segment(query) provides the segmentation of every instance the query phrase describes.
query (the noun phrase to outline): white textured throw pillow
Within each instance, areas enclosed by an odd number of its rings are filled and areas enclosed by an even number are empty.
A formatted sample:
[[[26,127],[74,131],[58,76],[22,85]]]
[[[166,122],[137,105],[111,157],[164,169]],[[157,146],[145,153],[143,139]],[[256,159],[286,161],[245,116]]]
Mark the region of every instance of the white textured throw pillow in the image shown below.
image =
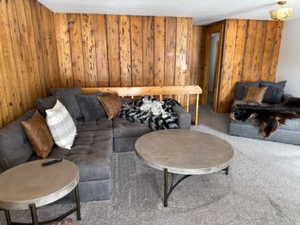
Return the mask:
[[[46,110],[46,121],[53,138],[56,145],[62,148],[69,149],[72,147],[77,131],[75,124],[71,116],[63,104],[58,100],[57,101],[54,107],[50,109]]]

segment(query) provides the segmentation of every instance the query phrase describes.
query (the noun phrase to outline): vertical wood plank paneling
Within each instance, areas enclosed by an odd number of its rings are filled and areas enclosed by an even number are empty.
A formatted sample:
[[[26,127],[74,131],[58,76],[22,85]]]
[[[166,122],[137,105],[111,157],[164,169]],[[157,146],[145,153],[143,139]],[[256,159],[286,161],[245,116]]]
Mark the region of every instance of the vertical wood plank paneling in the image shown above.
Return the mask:
[[[251,76],[254,77],[259,78],[261,75],[261,69],[262,63],[261,56],[263,55],[264,47],[264,41],[263,41],[266,34],[265,25],[264,21],[257,21],[256,30],[255,40],[254,51],[253,57],[252,64]]]
[[[4,5],[1,22],[3,28],[0,33],[1,41],[8,44],[1,46],[1,80],[5,87],[1,91],[4,100],[0,102],[1,106],[5,105],[5,109],[1,110],[0,125],[5,124],[33,106],[36,98],[45,96],[49,88],[62,87],[70,87],[74,85],[87,86],[131,86],[154,85],[175,85],[176,58],[180,67],[177,71],[178,83],[184,84],[192,82],[192,65],[184,65],[192,63],[192,52],[188,49],[192,49],[192,20],[185,18],[145,17],[137,16],[114,16],[71,14],[54,14],[35,0],[12,0],[0,2]],[[177,27],[184,33],[177,33]]]
[[[177,32],[176,37],[177,35],[176,46],[176,57],[175,78],[175,85],[184,85],[186,81],[187,72],[188,68],[187,63],[187,58],[188,54],[187,47],[188,36],[187,38],[188,32],[188,19],[186,18],[177,18]]]
[[[54,18],[54,14],[40,4],[37,3],[39,10],[39,30],[41,34],[42,47],[45,63],[46,61],[46,68],[45,75],[43,76],[46,81],[46,89],[63,86],[59,75],[60,73],[59,66],[57,49],[57,45],[55,31]]]
[[[0,33],[1,43],[0,41],[1,58],[0,58],[2,62],[1,65],[1,72],[4,79],[3,80],[3,88],[1,92],[4,97],[6,101],[4,107],[5,107],[5,111],[3,113],[3,119],[8,121],[13,119],[13,98],[15,94],[16,93],[10,92],[12,88],[9,75],[13,72],[13,63],[11,55],[11,47],[5,44],[6,43],[11,44],[9,29],[9,24],[7,20],[6,9],[7,11],[6,3],[8,2],[2,1],[0,3],[0,11],[1,15],[0,20],[0,24],[1,28]]]
[[[106,23],[105,16],[103,15],[97,15],[94,20],[95,26],[95,38],[97,61],[96,63],[97,65],[98,80],[97,85],[100,86],[109,86],[109,76],[108,65],[107,44],[107,40]]]
[[[223,59],[221,78],[221,85],[217,105],[218,112],[229,112],[234,98],[235,85],[239,81],[254,81],[261,80],[274,81],[276,76],[276,68],[278,60],[279,49],[281,37],[282,22],[274,21],[237,20],[226,20],[226,28],[224,44]]]
[[[17,16],[15,8],[15,4],[13,4],[13,2],[8,3],[7,1],[7,8],[6,6],[7,12],[7,18],[9,19],[10,33],[11,40],[12,44],[12,52],[14,59],[16,65],[19,65],[14,67],[16,68],[15,74],[11,73],[10,72],[11,76],[15,76],[14,80],[16,85],[13,90],[16,91],[23,93],[24,94],[20,94],[20,108],[21,108],[23,112],[26,108],[31,107],[29,99],[30,99],[30,95],[29,97],[28,92],[26,81],[23,76],[26,72],[26,67],[24,63],[23,64],[24,59],[21,48],[20,35],[20,31],[17,19]],[[5,64],[4,63],[3,68],[4,70],[5,66]],[[4,29],[4,26],[0,26],[3,27]]]
[[[44,73],[44,60],[40,50],[41,49],[40,32],[38,32],[38,22],[37,24],[38,19],[37,16],[34,2],[26,0],[23,0],[28,29],[29,40],[28,44],[30,45],[30,52],[32,59],[32,65],[34,69],[34,83],[35,87],[37,90],[37,96],[35,97],[46,96],[46,87],[45,80],[39,75],[43,73]]]
[[[248,24],[247,20],[238,20],[237,23],[237,29],[235,45],[234,56],[233,63],[232,82],[233,91],[231,91],[231,99],[233,98],[234,94],[235,86],[236,82],[240,81],[243,75],[242,73],[243,71],[243,66],[244,66],[243,62],[246,43],[247,33],[245,32],[247,29]]]
[[[193,26],[192,33],[192,45],[190,48],[191,54],[191,58],[190,62],[191,66],[190,75],[190,84],[193,85],[200,85],[203,91],[204,88],[203,88],[205,84],[201,82],[204,80],[203,71],[203,65],[204,63],[202,59],[204,58],[204,47],[203,49],[204,44],[203,42],[205,38],[204,37],[203,33],[204,30],[202,26]],[[205,98],[203,94],[200,97],[200,101],[203,105],[205,102]],[[196,101],[195,100],[194,96],[191,97],[191,102],[192,102]]]
[[[193,26],[192,45],[191,52],[192,50],[191,71],[191,75],[190,84],[197,85],[199,84],[199,81],[201,73],[201,64],[200,60],[201,56],[201,49],[203,34],[203,27],[199,26]]]
[[[82,29],[83,51],[84,60],[85,72],[85,85],[89,87],[92,87],[97,86],[97,82],[98,78],[97,77],[96,56],[95,40],[94,35],[94,29],[93,25],[94,15],[81,14],[81,19]]]
[[[143,85],[148,86],[150,86],[154,85],[154,34],[154,18],[152,17],[143,17]]]
[[[119,28],[120,42],[120,57],[121,77],[121,86],[123,86],[127,87],[132,85],[131,68],[131,52],[130,31],[130,21],[129,16],[120,16]]]
[[[46,86],[46,82],[45,80],[40,74],[44,73],[46,65],[44,59],[45,59],[42,50],[41,52],[42,46],[41,33],[39,30],[39,22],[38,24],[39,19],[38,10],[36,2],[32,1],[25,1],[25,9],[29,26],[30,27],[31,27],[32,36],[33,36],[31,43],[32,47],[32,56],[33,54],[35,60],[34,61],[36,68],[36,76],[35,74],[36,81],[36,85],[38,88],[38,97],[47,95]]]
[[[81,21],[81,16],[77,14],[69,14],[68,17],[68,22],[70,37],[71,54],[73,79],[74,85],[85,86],[86,86],[85,81],[85,68],[84,63],[83,48],[82,44],[83,42],[82,38]]]
[[[73,77],[71,57],[71,51],[69,35],[67,15],[65,14],[55,14],[54,18],[55,24],[55,29],[57,45],[58,58],[59,62],[60,74],[61,83],[62,87],[72,87],[73,85]]]
[[[143,84],[143,32],[143,20],[141,16],[132,16],[131,19],[131,51],[132,63],[131,61],[132,67],[132,85],[135,86],[142,86]]]
[[[109,68],[110,86],[121,86],[120,67],[119,46],[119,17],[110,15],[106,16],[107,24],[107,30],[108,50],[108,58]]]
[[[272,22],[268,22],[270,23],[267,23],[266,28],[265,45],[263,54],[262,59],[261,79],[266,80],[268,80],[267,81],[271,79],[270,70],[271,66],[270,61],[272,60],[272,56],[274,39],[274,35],[276,32],[274,25],[276,24]]]
[[[25,35],[26,35],[25,39],[28,46],[28,50],[27,55],[31,59],[32,79],[30,83],[31,87],[31,88],[35,88],[33,103],[36,98],[43,95],[44,92],[42,91],[43,87],[43,81],[41,81],[41,79],[39,75],[43,70],[41,62],[38,57],[39,53],[38,52],[40,48],[37,45],[36,39],[38,39],[39,34],[35,35],[34,25],[33,24],[37,21],[33,22],[34,18],[32,18],[31,11],[30,2],[27,0],[20,0],[19,3],[20,4],[24,6],[25,17],[24,24],[26,24],[26,31]]]
[[[164,71],[165,61],[165,17],[155,17],[154,20],[154,85],[156,86],[160,86],[164,84],[164,77],[165,69]]]
[[[192,57],[193,51],[192,53],[193,39],[193,25],[191,20],[189,18],[187,21],[187,54],[186,58],[187,68],[187,73],[186,80],[185,84],[191,84],[192,80],[192,73],[191,75],[192,69]]]
[[[174,85],[175,77],[175,73],[176,53],[176,43],[177,37],[176,39],[177,29],[177,18],[173,17],[167,17],[166,20],[166,26],[165,55],[165,75],[164,82],[165,80],[165,85]]]
[[[24,2],[20,1],[18,2],[14,2],[19,26],[19,31],[20,45],[22,53],[23,65],[25,65],[26,69],[25,76],[25,80],[24,84],[27,86],[27,90],[29,90],[28,95],[29,93],[27,101],[28,107],[32,107],[34,103],[34,99],[38,96],[38,91],[35,84],[35,75],[36,71],[34,69],[33,62],[31,61],[35,60],[32,58],[30,42],[32,37],[29,33],[29,25],[27,25],[26,20],[25,8],[23,3]]]
[[[280,49],[281,38],[283,26],[283,23],[276,23],[275,26],[276,34],[274,37],[273,49],[272,61],[270,71],[270,76],[269,80],[271,81],[275,81],[276,79],[276,77],[274,75],[276,74],[278,62]]]
[[[218,98],[221,104],[219,107],[224,108],[231,104],[230,103],[231,92],[234,85],[232,84],[233,70],[233,64],[235,48],[236,41],[237,25],[237,20],[227,20],[226,23],[225,37],[224,44],[224,53],[222,69],[222,77],[220,85],[220,94],[219,98]]]
[[[245,51],[244,56],[243,76],[243,80],[246,81],[251,81],[254,79],[256,79],[256,77],[252,76],[252,70],[254,58],[254,53],[256,48],[255,45],[256,37],[256,33],[257,21],[253,20],[249,20],[248,23],[247,35]]]

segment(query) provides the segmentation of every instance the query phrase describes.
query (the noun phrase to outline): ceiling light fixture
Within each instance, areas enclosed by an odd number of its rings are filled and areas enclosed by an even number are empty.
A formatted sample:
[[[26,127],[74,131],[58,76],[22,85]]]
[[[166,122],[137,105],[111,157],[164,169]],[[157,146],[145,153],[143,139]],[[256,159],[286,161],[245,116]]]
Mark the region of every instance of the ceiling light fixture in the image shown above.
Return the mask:
[[[292,8],[284,7],[285,4],[286,6],[287,1],[280,1],[276,3],[280,6],[280,8],[273,10],[270,12],[271,18],[274,20],[284,20],[293,15],[293,13],[294,9]]]

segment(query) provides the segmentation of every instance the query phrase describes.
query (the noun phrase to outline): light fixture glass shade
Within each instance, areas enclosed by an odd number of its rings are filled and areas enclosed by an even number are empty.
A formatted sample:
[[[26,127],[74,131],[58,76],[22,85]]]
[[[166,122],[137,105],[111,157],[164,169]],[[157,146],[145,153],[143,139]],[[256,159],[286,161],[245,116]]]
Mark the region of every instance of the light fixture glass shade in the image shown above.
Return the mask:
[[[283,7],[285,8],[281,8],[271,11],[270,14],[272,19],[277,20],[284,20],[293,15],[293,8],[287,8]]]

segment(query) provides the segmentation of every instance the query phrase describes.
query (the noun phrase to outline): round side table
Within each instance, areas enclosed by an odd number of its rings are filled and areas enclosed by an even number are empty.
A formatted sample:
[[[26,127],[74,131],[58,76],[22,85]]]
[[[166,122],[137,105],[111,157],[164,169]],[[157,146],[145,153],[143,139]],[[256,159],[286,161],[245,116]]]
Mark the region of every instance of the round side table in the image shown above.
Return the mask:
[[[42,166],[43,163],[52,159],[48,159],[44,160],[37,160],[25,163],[10,169],[1,174],[0,175],[0,209],[4,210],[6,219],[8,225],[27,224],[27,223],[11,222],[10,210],[23,210],[30,209],[32,220],[33,225],[43,224],[61,220],[71,214],[75,212],[77,213],[77,219],[81,220],[80,203],[80,199],[78,186],[79,180],[79,168],[72,162],[67,160],[45,167]],[[37,214],[37,208],[40,207],[45,206],[62,198],[74,190],[74,194],[76,206],[64,214],[48,221],[39,222]]]

